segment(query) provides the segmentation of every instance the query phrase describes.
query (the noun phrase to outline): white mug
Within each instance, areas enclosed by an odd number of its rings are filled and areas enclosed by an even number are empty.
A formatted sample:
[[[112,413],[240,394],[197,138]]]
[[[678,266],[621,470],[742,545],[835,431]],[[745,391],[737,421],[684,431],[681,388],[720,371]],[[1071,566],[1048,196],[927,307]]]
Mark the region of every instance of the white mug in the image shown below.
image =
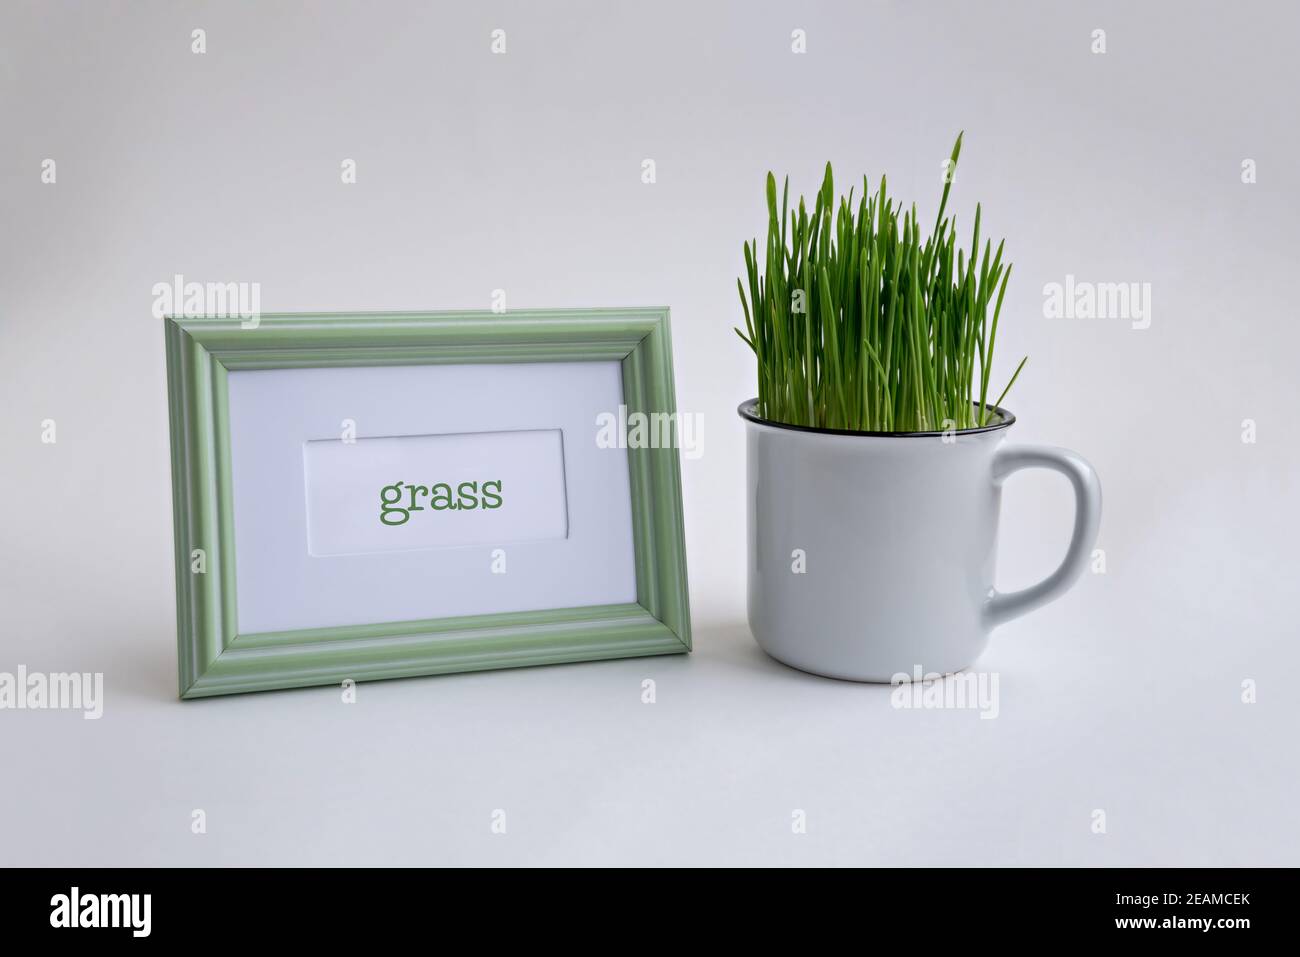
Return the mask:
[[[752,399],[738,408],[747,430],[748,516],[748,618],[755,640],[770,656],[801,670],[842,679],[889,682],[901,674],[954,673],[971,665],[986,647],[991,629],[1062,595],[1086,568],[1100,523],[1102,490],[1092,466],[1074,452],[1054,447],[1004,444],[1015,416],[999,408],[990,426],[950,432],[860,433],[786,425],[759,418]],[[1064,474],[1074,487],[1076,506],[1072,536],[1061,565],[1038,585],[1003,594],[993,588],[1002,482],[1012,473],[1025,468],[1047,468]]]

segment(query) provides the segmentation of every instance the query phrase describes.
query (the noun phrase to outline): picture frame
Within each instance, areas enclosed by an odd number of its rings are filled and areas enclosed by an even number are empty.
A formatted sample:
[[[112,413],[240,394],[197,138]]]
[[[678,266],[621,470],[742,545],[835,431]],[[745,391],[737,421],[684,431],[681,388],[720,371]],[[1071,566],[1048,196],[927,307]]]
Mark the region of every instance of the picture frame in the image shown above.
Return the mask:
[[[690,651],[691,639],[669,314],[666,308],[489,312],[264,314],[257,318],[165,317],[175,551],[179,693],[183,699],[274,689]],[[293,502],[313,504],[292,463],[311,460],[303,436],[284,426],[282,435],[242,439],[296,404],[311,408],[303,381],[372,400],[376,385],[392,399],[458,377],[491,375],[493,396],[517,378],[557,372],[567,384],[601,370],[620,392],[620,416],[657,415],[671,425],[673,442],[628,443],[597,460],[577,427],[563,435],[564,452],[601,472],[583,487],[626,489],[628,523],[629,546],[600,541],[600,528],[621,526],[569,497],[567,538],[513,547],[524,556],[541,554],[537,568],[563,565],[547,555],[597,556],[591,567],[627,567],[635,583],[614,581],[608,594],[625,594],[622,600],[494,610],[492,588],[507,580],[518,593],[533,572],[492,581],[462,576],[462,562],[481,562],[492,540],[441,548],[423,542],[406,551],[316,556],[300,538],[303,528],[337,522],[332,509],[305,518]],[[289,627],[240,627],[241,618],[277,623],[279,595],[301,592],[287,619],[302,624],[332,601],[335,615],[351,614],[370,594],[361,585],[351,595],[346,578],[385,563],[408,577],[436,552],[443,577],[473,582],[472,587],[440,587],[437,576],[423,576],[396,596],[403,610],[477,595],[473,613]],[[389,401],[408,415],[396,438],[420,438],[460,432],[454,417],[483,403],[448,401],[425,417],[442,424],[425,427],[417,401]],[[549,428],[544,394],[497,404],[528,413],[524,428]],[[265,551],[289,556],[286,583],[276,582],[276,565],[250,572]],[[240,509],[258,511],[263,495],[282,496],[286,506],[240,523]],[[342,587],[313,586],[315,569],[345,568]],[[554,583],[560,592],[590,586],[556,567]],[[470,431],[495,434],[476,412]],[[571,389],[579,411],[597,401]],[[347,523],[326,529],[335,537],[353,534]],[[321,474],[336,485],[349,475],[338,470]],[[498,443],[498,460],[510,463],[505,443]],[[258,595],[266,608],[255,614],[249,608]],[[383,593],[388,579],[371,577]],[[570,486],[582,476],[563,473]],[[237,529],[247,537],[243,554]]]

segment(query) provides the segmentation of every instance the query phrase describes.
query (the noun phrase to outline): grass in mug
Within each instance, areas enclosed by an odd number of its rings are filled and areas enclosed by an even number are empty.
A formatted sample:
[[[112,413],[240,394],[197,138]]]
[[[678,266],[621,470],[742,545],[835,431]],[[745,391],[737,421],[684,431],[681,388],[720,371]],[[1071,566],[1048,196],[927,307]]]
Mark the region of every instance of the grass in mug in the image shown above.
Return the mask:
[[[1002,262],[1004,241],[994,250],[987,239],[980,258],[980,208],[977,204],[969,254],[959,246],[955,221],[944,214],[963,138],[959,135],[953,148],[935,226],[928,237],[921,234],[915,205],[907,212],[887,196],[885,176],[874,194],[865,179],[855,213],[852,190],[836,204],[830,163],[810,216],[801,197],[797,211],[790,209],[788,176],[778,212],[775,177],[769,172],[766,185],[769,218],[765,259],[757,259],[757,241],[743,245],[748,285],[737,279],[747,331],[735,330],[757,355],[760,416],[777,422],[858,431],[898,432],[961,429],[986,425],[1027,361],[1022,359],[998,400],[986,402],[999,316],[1012,266]]]

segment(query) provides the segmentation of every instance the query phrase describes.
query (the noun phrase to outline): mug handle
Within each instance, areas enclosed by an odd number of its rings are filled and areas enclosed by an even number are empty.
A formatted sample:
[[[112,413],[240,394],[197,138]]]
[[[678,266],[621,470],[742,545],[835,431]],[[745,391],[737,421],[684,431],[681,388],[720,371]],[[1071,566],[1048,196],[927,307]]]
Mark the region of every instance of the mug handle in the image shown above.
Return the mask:
[[[1086,567],[1099,530],[1101,511],[1101,486],[1095,471],[1079,454],[1064,448],[1030,445],[1008,445],[998,449],[993,460],[993,480],[999,487],[1013,472],[1030,468],[1045,468],[1061,473],[1069,479],[1074,491],[1076,504],[1072,536],[1064,559],[1053,573],[1035,585],[1009,593],[994,592],[985,607],[984,616],[987,627],[993,628],[1058,598],[1070,588]]]

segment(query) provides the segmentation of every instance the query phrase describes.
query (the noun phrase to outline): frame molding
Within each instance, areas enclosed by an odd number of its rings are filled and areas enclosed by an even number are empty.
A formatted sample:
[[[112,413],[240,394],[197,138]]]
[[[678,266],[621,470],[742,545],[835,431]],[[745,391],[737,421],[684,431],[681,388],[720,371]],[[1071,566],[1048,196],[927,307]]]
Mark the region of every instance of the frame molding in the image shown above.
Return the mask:
[[[227,380],[228,371],[245,369],[506,362],[620,361],[628,412],[676,413],[668,308],[625,309],[409,313],[266,314],[250,329],[234,318],[165,318],[176,574],[179,689],[182,698],[358,681],[690,651],[691,641],[676,417],[671,448],[628,449],[637,589],[637,603],[496,614],[269,633],[238,634]],[[205,551],[206,571],[192,572],[193,550]]]

